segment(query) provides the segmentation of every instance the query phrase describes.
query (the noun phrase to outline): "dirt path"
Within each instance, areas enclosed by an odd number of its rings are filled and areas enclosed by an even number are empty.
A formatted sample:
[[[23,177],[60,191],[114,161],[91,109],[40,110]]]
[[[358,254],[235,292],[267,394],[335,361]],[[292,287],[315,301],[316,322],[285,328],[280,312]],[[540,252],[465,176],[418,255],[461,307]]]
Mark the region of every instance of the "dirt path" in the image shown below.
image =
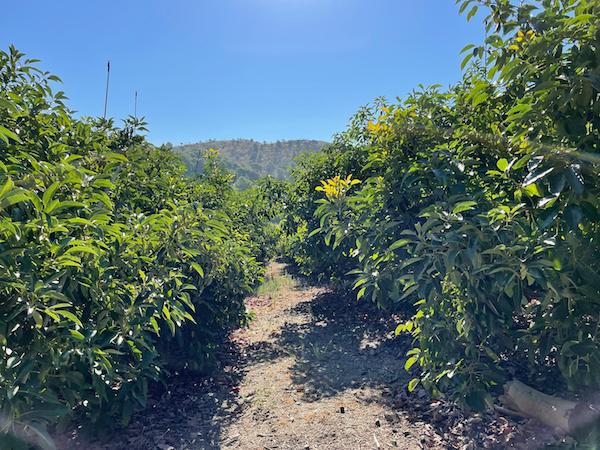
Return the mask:
[[[240,395],[248,401],[248,406],[240,417],[227,427],[224,443],[227,447],[249,449],[364,449],[397,447],[404,448],[418,448],[420,440],[406,420],[392,412],[386,405],[392,394],[391,386],[400,381],[402,375],[392,368],[398,368],[399,353],[404,352],[393,339],[393,319],[366,317],[366,311],[348,310],[348,305],[327,290],[311,287],[303,287],[294,283],[269,296],[249,299],[248,306],[256,315],[256,319],[248,330],[241,331],[234,337],[241,344],[245,354],[245,375],[240,387]],[[273,266],[274,277],[282,277],[279,266]]]
[[[410,344],[410,340],[394,338],[393,330],[400,318],[377,312],[371,305],[346,299],[322,287],[307,286],[285,274],[282,264],[273,264],[260,295],[247,299],[247,307],[255,316],[249,328],[233,332],[231,348],[221,356],[220,367],[212,378],[179,375],[170,380],[169,390],[161,393],[146,411],[136,415],[128,428],[99,443],[83,442],[80,436],[65,436],[63,448],[188,450],[211,449],[303,449],[307,450],[346,449],[536,448],[535,433],[519,427],[505,418],[488,415],[466,417],[448,405],[428,399],[423,391],[408,396],[404,387],[410,377],[401,367],[402,358]]]

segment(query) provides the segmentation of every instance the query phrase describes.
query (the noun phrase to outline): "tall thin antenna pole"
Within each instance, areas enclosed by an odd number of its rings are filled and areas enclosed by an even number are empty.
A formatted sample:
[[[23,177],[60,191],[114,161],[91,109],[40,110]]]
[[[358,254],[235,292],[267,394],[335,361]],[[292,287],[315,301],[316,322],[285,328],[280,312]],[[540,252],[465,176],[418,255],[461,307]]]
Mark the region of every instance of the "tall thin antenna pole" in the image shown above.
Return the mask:
[[[488,41],[487,43],[488,31],[486,27],[485,31],[484,42],[484,70],[487,75],[488,56]]]
[[[138,93],[136,89],[135,93],[134,102],[134,117],[137,118],[137,103]]]
[[[105,93],[104,112],[103,118],[106,119],[107,112],[108,98],[109,89],[110,69],[110,61],[108,61],[107,66],[106,90]]]

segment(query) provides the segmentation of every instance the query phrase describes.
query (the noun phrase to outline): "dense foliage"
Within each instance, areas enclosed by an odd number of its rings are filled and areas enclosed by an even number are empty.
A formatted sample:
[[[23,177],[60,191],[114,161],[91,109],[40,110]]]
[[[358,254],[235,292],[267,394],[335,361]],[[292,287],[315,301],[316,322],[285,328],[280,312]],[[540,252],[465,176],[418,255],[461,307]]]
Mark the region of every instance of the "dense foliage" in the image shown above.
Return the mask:
[[[94,422],[127,422],[134,411],[145,406],[150,381],[160,381],[171,369],[210,370],[216,349],[232,328],[248,321],[242,300],[260,278],[264,262],[273,256],[279,227],[273,222],[283,214],[281,247],[306,273],[339,282],[382,308],[411,307],[412,319],[398,326],[398,333],[411,333],[415,344],[406,357],[405,369],[421,371],[409,384],[411,391],[419,383],[435,393],[448,392],[474,409],[486,408],[501,383],[515,376],[534,384],[546,382],[576,391],[600,388],[600,158],[600,0],[547,0],[529,3],[506,0],[458,0],[469,20],[485,9],[486,42],[465,47],[464,80],[448,90],[421,87],[400,104],[381,100],[359,111],[348,129],[322,151],[298,157],[291,185],[268,177],[242,193],[234,189],[235,177],[214,150],[192,148],[195,178],[169,146],[157,148],[144,141],[145,122],[131,116],[120,129],[110,120],[76,119],[63,103],[64,93],[52,91],[57,78],[42,71],[14,48],[0,55],[0,432],[45,441],[44,423],[69,420],[74,414]],[[254,166],[246,179],[266,168],[254,146],[247,156]]]
[[[57,78],[40,70],[13,47],[7,52],[0,52],[0,353],[0,382],[1,432],[45,441],[44,424],[76,415],[97,423],[127,422],[133,411],[145,406],[149,382],[161,380],[172,367],[203,371],[211,367],[215,348],[226,338],[229,329],[247,321],[243,300],[261,275],[264,261],[271,256],[273,238],[268,238],[272,208],[259,187],[239,195],[232,187],[233,176],[223,169],[214,154],[208,154],[202,177],[195,180],[184,177],[185,167],[170,149],[153,147],[143,139],[144,122],[130,117],[121,128],[115,128],[111,120],[75,119],[63,103],[64,93],[52,91]]]
[[[340,135],[325,153],[299,161],[292,193],[301,205],[287,217],[289,252],[309,273],[324,273],[339,280],[350,274],[358,298],[368,298],[382,307],[414,303],[414,318],[398,327],[398,332],[413,333],[415,346],[408,354],[405,369],[420,367],[420,375],[409,383],[411,391],[419,382],[434,392],[451,392],[472,408],[480,409],[489,404],[498,386],[515,375],[531,382],[550,381],[572,389],[600,388],[600,244],[599,162],[600,125],[600,3],[596,0],[547,0],[529,3],[504,0],[459,0],[469,19],[485,9],[487,36],[483,46],[466,46],[464,81],[444,92],[438,87],[422,88],[397,105],[380,102],[359,112],[348,131]]]

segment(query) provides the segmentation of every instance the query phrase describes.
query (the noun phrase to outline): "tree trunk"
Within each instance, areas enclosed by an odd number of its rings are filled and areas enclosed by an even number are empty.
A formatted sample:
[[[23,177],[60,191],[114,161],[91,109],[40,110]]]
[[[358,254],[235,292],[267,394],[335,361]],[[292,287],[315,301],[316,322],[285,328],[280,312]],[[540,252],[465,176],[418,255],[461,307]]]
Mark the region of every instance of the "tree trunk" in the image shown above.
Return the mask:
[[[506,406],[525,416],[536,419],[546,425],[569,434],[590,426],[600,420],[600,406],[590,401],[572,401],[545,394],[532,388],[517,380],[513,380],[504,385],[505,394],[500,398]]]

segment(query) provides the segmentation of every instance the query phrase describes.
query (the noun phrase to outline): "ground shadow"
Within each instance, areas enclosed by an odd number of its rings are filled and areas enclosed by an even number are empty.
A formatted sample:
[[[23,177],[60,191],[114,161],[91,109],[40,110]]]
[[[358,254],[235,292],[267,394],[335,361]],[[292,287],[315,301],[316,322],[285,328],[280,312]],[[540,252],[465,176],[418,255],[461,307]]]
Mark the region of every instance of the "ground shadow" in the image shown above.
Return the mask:
[[[295,291],[306,291],[300,302],[283,311],[287,322],[265,341],[240,343],[232,341],[219,352],[217,370],[209,377],[183,373],[169,378],[164,386],[152,393],[148,407],[134,416],[129,426],[121,431],[109,433],[105,439],[90,440],[84,436],[67,436],[66,446],[62,440],[59,449],[111,450],[172,449],[216,450],[237,445],[236,440],[244,437],[231,437],[226,430],[244,414],[248,405],[238,392],[247,372],[256,366],[292,356],[293,362],[289,370],[291,382],[304,401],[312,402],[354,389],[375,388],[373,401],[386,400],[381,394],[388,388],[403,389],[409,376],[403,369],[404,354],[410,345],[410,336],[395,338],[394,329],[402,317],[375,308],[373,304],[325,288],[317,289],[295,277],[298,284]]]
[[[222,449],[223,430],[243,412],[243,405],[238,397],[239,385],[244,375],[239,368],[240,355],[237,346],[228,343],[218,353],[217,369],[209,377],[187,372],[174,374],[166,380],[164,385],[155,385],[151,390],[147,408],[134,416],[127,428],[93,436],[89,433],[71,430],[68,435],[64,434],[57,436],[57,445],[59,449],[112,450],[120,449],[135,450],[160,449],[164,450],[186,448],[212,450]]]
[[[296,361],[292,369],[292,381],[303,388],[305,400],[314,401],[337,394],[344,390],[365,387],[380,388],[394,386],[407,381],[409,377],[403,369],[403,358],[410,344],[410,337],[406,336],[395,337],[394,332],[396,325],[403,319],[398,315],[377,309],[373,304],[331,291],[326,291],[296,305],[291,311],[292,314],[300,314],[310,318],[307,323],[286,325],[280,334],[273,336],[275,345],[284,352],[293,355]]]

